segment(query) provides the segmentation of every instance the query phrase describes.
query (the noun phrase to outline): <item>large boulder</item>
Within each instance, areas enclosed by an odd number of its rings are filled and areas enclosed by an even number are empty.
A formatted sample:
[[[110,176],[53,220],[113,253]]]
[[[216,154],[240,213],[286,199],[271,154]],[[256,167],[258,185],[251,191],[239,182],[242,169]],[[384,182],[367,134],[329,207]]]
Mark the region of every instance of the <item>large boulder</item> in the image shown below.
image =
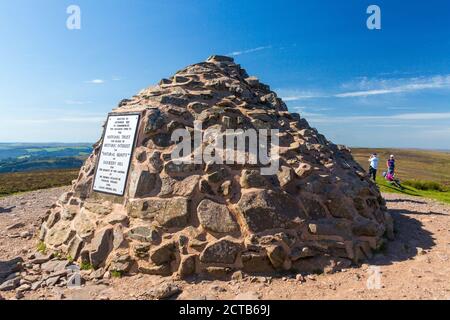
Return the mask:
[[[113,227],[109,227],[98,231],[95,235],[90,244],[89,251],[89,256],[91,265],[96,268],[104,263],[106,259],[109,255],[112,250],[113,246],[112,244],[113,240]]]
[[[215,202],[208,199],[204,199],[199,203],[197,210],[198,218],[201,224],[205,229],[213,232],[224,233],[229,233],[238,230],[238,226],[233,217],[230,213],[226,205],[220,204]]]
[[[166,199],[155,198],[143,201],[139,199],[131,201],[128,207],[128,212],[132,217],[147,220],[156,220],[161,226],[168,227],[183,227],[187,224],[189,216],[188,208],[189,202],[188,198],[177,197],[176,198]]]
[[[241,198],[237,204],[237,208],[240,213],[241,214],[247,229],[252,232],[259,232],[271,229],[283,227],[288,219],[302,218],[306,217],[301,208],[293,197],[286,193],[282,192],[278,192],[271,190],[261,189],[259,190],[254,190],[243,193]]]
[[[224,238],[219,240],[208,245],[204,250],[200,256],[200,261],[204,263],[212,263],[233,264],[235,261],[237,256],[241,249],[241,245],[234,240],[230,238]]]

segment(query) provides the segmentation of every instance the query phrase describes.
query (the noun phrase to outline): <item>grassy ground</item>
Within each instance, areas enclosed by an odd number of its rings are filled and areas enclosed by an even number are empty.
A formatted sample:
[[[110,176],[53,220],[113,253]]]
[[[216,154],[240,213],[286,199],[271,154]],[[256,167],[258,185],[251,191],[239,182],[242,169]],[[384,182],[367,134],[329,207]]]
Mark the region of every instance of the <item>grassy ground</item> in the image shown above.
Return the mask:
[[[368,159],[371,153],[377,152],[380,158],[379,172],[387,171],[385,162],[390,154],[394,154],[396,157],[396,175],[402,180],[417,180],[434,181],[450,187],[450,152],[444,152],[424,150],[402,149],[379,149],[357,148],[352,148],[352,153],[355,159],[367,170],[368,166]]]
[[[402,183],[403,189],[397,187],[392,185],[383,178],[379,176],[377,179],[377,184],[382,192],[391,193],[396,193],[408,195],[433,199],[446,203],[450,203],[450,191],[423,190],[417,189],[413,187],[405,184],[409,182]]]
[[[0,174],[0,197],[16,193],[35,190],[55,187],[67,185],[70,185],[72,180],[76,179],[78,175],[79,169],[65,169],[61,170],[55,170],[39,171],[15,173],[8,173]]]
[[[450,153],[446,152],[405,149],[380,149],[358,148],[352,148],[352,153],[355,159],[367,170],[368,166],[368,158],[374,152],[378,153],[380,160],[378,177],[377,182],[382,192],[399,193],[415,196],[435,199],[443,202],[450,203]],[[403,182],[404,190],[398,188],[389,184],[381,175],[383,171],[387,171],[385,162],[390,154],[396,155],[396,176]]]

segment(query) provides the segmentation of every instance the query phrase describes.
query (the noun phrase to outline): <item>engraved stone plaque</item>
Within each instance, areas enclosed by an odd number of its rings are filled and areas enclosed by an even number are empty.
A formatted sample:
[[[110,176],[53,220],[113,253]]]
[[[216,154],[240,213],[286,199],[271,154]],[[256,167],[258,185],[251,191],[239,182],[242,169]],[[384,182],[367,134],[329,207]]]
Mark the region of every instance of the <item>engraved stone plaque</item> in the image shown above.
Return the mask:
[[[139,114],[109,114],[104,133],[101,149],[94,180],[93,190],[99,192],[122,196],[124,195],[132,155],[134,147],[135,138],[140,116]]]

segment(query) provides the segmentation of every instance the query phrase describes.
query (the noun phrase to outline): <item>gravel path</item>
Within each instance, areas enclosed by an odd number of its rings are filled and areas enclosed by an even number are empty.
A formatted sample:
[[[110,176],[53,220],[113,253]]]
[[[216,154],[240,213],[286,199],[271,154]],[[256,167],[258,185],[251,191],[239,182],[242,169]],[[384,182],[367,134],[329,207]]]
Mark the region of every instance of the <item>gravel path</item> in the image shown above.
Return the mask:
[[[39,190],[0,198],[0,260],[5,260],[25,253],[32,249],[36,249],[36,239],[32,240],[34,233],[36,233],[40,224],[40,219],[54,202],[58,199],[61,194],[69,189],[69,187],[59,187],[57,188]]]
[[[177,299],[291,299],[450,299],[450,206],[431,200],[394,194],[384,194],[388,207],[394,218],[396,229],[396,240],[390,242],[384,251],[375,255],[370,261],[335,274],[312,275],[302,279],[294,276],[277,278],[251,277],[228,281],[198,281],[190,283],[169,278],[162,278],[158,276],[139,275],[123,278],[102,279],[101,281],[89,281],[79,289],[70,289],[63,287],[49,287],[23,292],[24,299],[145,299],[151,297],[152,290],[168,284],[174,284],[183,290]],[[0,198],[0,262],[19,256],[25,258],[36,249],[37,240],[34,235],[40,219],[48,208],[68,187],[62,187]],[[5,298],[13,298],[17,295],[13,290],[0,293]]]

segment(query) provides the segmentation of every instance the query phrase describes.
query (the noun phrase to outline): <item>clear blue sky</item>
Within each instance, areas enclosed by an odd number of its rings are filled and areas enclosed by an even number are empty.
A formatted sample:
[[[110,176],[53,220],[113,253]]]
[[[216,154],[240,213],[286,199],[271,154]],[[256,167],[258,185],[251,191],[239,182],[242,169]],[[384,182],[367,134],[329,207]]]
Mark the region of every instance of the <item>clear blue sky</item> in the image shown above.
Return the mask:
[[[101,124],[107,113],[122,99],[130,96],[187,65],[204,60],[211,54],[231,54],[252,75],[256,75],[285,99],[291,111],[297,111],[334,142],[352,146],[393,147],[450,148],[450,2],[441,0],[413,1],[394,0],[302,1],[225,1],[71,0],[49,0],[33,1],[18,0],[0,2],[0,141],[55,142],[93,142],[101,135]],[[381,7],[382,30],[368,30],[366,26],[366,9],[372,3]],[[66,25],[66,9],[71,3],[81,7],[81,30],[67,30]]]

